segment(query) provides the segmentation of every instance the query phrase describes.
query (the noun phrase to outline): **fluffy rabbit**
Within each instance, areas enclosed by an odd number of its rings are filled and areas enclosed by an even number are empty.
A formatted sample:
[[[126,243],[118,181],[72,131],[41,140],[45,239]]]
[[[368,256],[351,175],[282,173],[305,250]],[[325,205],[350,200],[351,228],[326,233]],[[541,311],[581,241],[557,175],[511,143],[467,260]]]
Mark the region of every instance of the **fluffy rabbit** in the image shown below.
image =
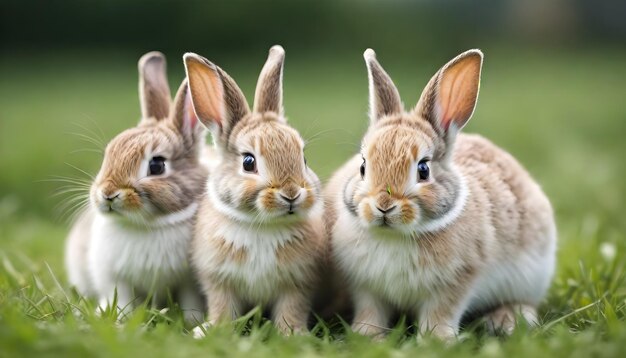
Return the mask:
[[[284,51],[279,45],[270,49],[268,58],[258,80],[253,111],[249,109],[246,99],[237,85],[223,70],[199,55],[189,53],[184,56],[192,101],[198,118],[211,132],[219,159],[208,180],[206,193],[201,202],[191,250],[191,262],[208,300],[208,321],[194,330],[194,337],[201,338],[208,327],[221,321],[233,319],[251,304],[271,307],[274,325],[284,334],[305,331],[320,261],[324,251],[323,205],[319,179],[307,165],[303,152],[304,143],[298,132],[288,125],[283,113],[282,82]]]
[[[191,107],[186,80],[182,83],[173,104],[165,71],[165,57],[159,52],[150,52],[139,60],[140,81],[139,86],[142,118],[137,127],[126,130],[117,136],[107,145],[102,166],[92,185],[90,192],[90,207],[81,215],[71,231],[66,245],[66,265],[70,281],[82,294],[99,298],[100,310],[111,304],[117,291],[117,306],[123,310],[151,295],[154,302],[164,302],[168,290],[176,295],[188,321],[202,320],[203,303],[200,291],[192,277],[188,260],[189,243],[192,236],[192,223],[207,176],[207,169],[200,162],[205,145],[204,128],[199,124]]]
[[[370,126],[362,142],[361,151],[334,174],[324,194],[329,208],[326,217],[331,233],[331,242],[334,258],[350,286],[355,306],[354,331],[373,336],[381,334],[389,322],[393,310],[418,316],[420,333],[431,332],[434,336],[447,340],[456,337],[462,315],[485,313],[490,329],[512,332],[518,312],[530,324],[537,324],[536,308],[544,296],[552,278],[555,265],[556,230],[550,203],[538,185],[512,156],[480,136],[458,134],[473,114],[478,94],[483,56],[479,50],[470,50],[453,59],[436,73],[424,90],[416,107],[409,112],[405,111],[395,85],[377,61],[373,50],[369,49],[363,54],[368,68],[370,103]]]

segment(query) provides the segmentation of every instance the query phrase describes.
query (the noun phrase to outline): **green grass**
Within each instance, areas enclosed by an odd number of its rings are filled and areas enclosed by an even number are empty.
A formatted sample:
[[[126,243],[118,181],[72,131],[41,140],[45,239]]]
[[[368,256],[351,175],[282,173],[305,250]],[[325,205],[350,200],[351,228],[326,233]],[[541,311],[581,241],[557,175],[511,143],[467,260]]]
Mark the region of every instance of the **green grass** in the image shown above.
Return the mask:
[[[85,150],[99,149],[80,135],[99,136],[103,142],[138,120],[134,56],[87,54],[72,56],[6,57],[0,61],[0,202],[0,356],[129,356],[226,355],[379,356],[440,355],[444,353],[457,356],[619,356],[626,348],[626,273],[626,224],[624,220],[626,132],[626,67],[626,53],[616,50],[565,52],[538,50],[507,50],[485,47],[486,59],[478,108],[466,131],[481,133],[514,154],[542,185],[555,206],[559,232],[558,271],[542,310],[543,326],[533,331],[520,330],[508,339],[489,337],[478,324],[462,332],[463,341],[450,347],[429,339],[418,343],[405,325],[394,329],[383,343],[373,343],[336,327],[316,326],[315,336],[283,338],[257,316],[209,331],[207,340],[195,341],[188,336],[175,306],[168,313],[146,308],[138,309],[121,328],[110,314],[95,318],[93,303],[80,298],[68,288],[63,267],[63,245],[69,224],[56,207],[64,198],[51,196],[62,184],[46,180],[54,176],[85,177],[65,162],[94,174],[98,169],[101,154]],[[287,58],[285,73],[285,105],[290,120],[310,141],[307,151],[308,163],[324,180],[356,149],[366,124],[366,81],[363,61],[359,54]],[[379,52],[379,59],[395,80],[406,104],[414,104],[429,76],[454,53],[412,61]],[[244,61],[224,59],[220,62],[250,97],[264,56]],[[172,89],[182,77],[181,62],[171,57]]]

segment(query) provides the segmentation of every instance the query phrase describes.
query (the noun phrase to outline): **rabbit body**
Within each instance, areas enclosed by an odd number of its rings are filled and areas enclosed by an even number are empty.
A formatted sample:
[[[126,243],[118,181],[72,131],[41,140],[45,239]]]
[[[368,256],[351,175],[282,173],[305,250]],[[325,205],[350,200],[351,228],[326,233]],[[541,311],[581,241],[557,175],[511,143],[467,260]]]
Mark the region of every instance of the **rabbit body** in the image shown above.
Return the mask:
[[[396,310],[418,316],[420,333],[430,333],[447,340],[457,335],[461,318],[465,315],[486,313],[490,330],[512,331],[517,312],[530,324],[537,324],[536,308],[545,295],[555,269],[556,232],[551,205],[541,189],[513,157],[487,140],[477,135],[456,134],[472,114],[477,95],[482,53],[469,51],[453,60],[435,75],[425,90],[415,110],[404,113],[396,88],[375,59],[373,52],[367,51],[366,56],[370,78],[371,125],[363,140],[362,153],[349,160],[330,180],[325,192],[328,209],[325,219],[330,229],[333,256],[352,292],[355,307],[354,330],[367,335],[380,335],[389,324],[390,315]]]
[[[258,81],[253,110],[249,109],[245,98],[235,82],[220,68],[197,54],[185,54],[185,61],[193,104],[200,121],[211,131],[216,148],[216,157],[200,207],[194,236],[191,246],[191,263],[208,301],[208,320],[194,330],[194,336],[199,339],[209,327],[220,322],[235,319],[249,306],[259,306],[271,308],[274,325],[283,333],[288,334],[306,331],[314,290],[319,278],[319,267],[326,248],[320,181],[306,163],[303,152],[304,142],[298,132],[287,124],[282,107],[282,81],[284,50],[278,45],[271,49]]]
[[[90,205],[78,218],[69,235],[66,246],[66,266],[70,282],[83,295],[97,297],[101,311],[115,302],[122,313],[149,297],[155,305],[164,305],[170,292],[183,309],[187,321],[199,321],[202,317],[203,305],[202,298],[190,268],[188,256],[194,218],[208,170],[200,161],[204,148],[204,130],[198,124],[187,97],[187,84],[184,80],[170,109],[171,98],[165,72],[165,60],[162,54],[153,52],[143,56],[139,63],[140,73],[140,96],[142,107],[142,119],[137,127],[123,131],[108,144],[100,171],[94,179],[90,192]]]
[[[556,230],[550,218],[552,214],[551,206],[538,186],[531,182],[523,181],[515,186],[510,182],[511,174],[527,177],[526,173],[512,157],[480,136],[460,134],[458,138],[455,162],[461,176],[465,178],[465,192],[456,204],[458,208],[470,204],[474,210],[465,210],[428,224],[436,233],[426,232],[415,239],[385,231],[373,232],[362,227],[354,216],[341,210],[332,232],[334,257],[342,272],[346,273],[358,302],[360,294],[376,296],[391,306],[419,315],[419,306],[427,300],[440,300],[438,291],[447,286],[465,296],[452,321],[460,320],[462,314],[469,312],[483,312],[510,302],[538,305],[545,295],[555,268]],[[350,160],[342,171],[346,177],[336,176],[333,181],[345,183],[362,161],[360,155]],[[341,185],[330,185],[327,194],[337,202],[344,200]],[[461,226],[462,230],[445,230],[448,225]],[[497,162],[507,162],[504,172]],[[479,148],[482,154],[477,156],[475,151]],[[497,206],[501,210],[493,211],[492,206]]]
[[[173,221],[160,227],[151,226],[149,231],[122,224],[107,216],[95,214],[91,228],[90,245],[87,254],[89,264],[88,269],[93,280],[93,284],[97,292],[108,293],[107,302],[112,302],[112,295],[117,285],[118,302],[120,307],[124,307],[139,294],[144,297],[150,295],[162,302],[167,298],[167,291],[176,292],[180,289],[193,291],[193,280],[188,261],[188,252],[192,229],[192,219],[198,205],[194,204],[180,212],[172,214],[167,219]]]
[[[207,291],[211,290],[211,283],[216,283],[230,290],[234,300],[239,303],[238,312],[233,312],[234,316],[242,310],[245,305],[261,305],[274,304],[287,290],[300,291],[307,295],[313,283],[324,238],[321,205],[315,209],[307,223],[282,224],[277,227],[265,227],[259,225],[236,222],[211,207],[211,202],[206,200],[198,214],[211,219],[206,221],[199,222],[196,231],[196,240],[193,244],[192,257],[194,267],[205,284]]]

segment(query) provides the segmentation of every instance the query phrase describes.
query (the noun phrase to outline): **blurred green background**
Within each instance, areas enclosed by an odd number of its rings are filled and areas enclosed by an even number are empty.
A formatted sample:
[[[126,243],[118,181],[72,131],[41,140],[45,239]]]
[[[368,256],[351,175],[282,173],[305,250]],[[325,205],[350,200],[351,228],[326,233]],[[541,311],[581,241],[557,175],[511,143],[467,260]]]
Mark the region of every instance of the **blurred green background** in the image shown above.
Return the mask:
[[[2,50],[0,69],[0,214],[6,220],[38,220],[63,230],[68,226],[59,204],[64,198],[51,196],[62,184],[47,180],[55,176],[87,178],[78,168],[94,175],[100,165],[102,145],[123,129],[134,125],[139,117],[136,62],[145,51],[160,50],[168,56],[171,87],[175,89],[183,78],[182,54],[188,50],[200,53],[224,68],[234,77],[251,101],[257,77],[270,45],[283,44],[287,53],[284,79],[286,112],[291,122],[310,142],[306,151],[311,165],[324,180],[357,148],[367,124],[367,80],[362,54],[367,46],[376,49],[379,59],[395,81],[408,108],[414,105],[425,83],[440,66],[463,50],[480,47],[486,55],[479,104],[472,120],[465,130],[485,135],[517,157],[541,183],[553,201],[562,233],[586,220],[602,222],[608,236],[623,231],[626,188],[624,158],[626,151],[626,26],[619,14],[626,14],[626,4],[557,0],[546,6],[543,1],[334,1],[188,1],[68,1],[60,2],[8,0],[1,4]],[[47,260],[58,262],[64,238],[51,236]],[[27,250],[5,231],[0,245]]]
[[[0,10],[0,249],[29,269],[36,270],[46,261],[63,278],[62,251],[68,223],[62,207],[64,196],[52,196],[64,183],[48,180],[56,176],[87,178],[83,171],[96,174],[101,160],[100,148],[117,133],[139,121],[136,62],[146,51],[159,50],[168,56],[171,87],[175,90],[183,77],[182,53],[193,50],[224,68],[237,81],[251,102],[257,77],[271,44],[282,44],[287,53],[284,78],[286,115],[309,142],[307,149],[309,164],[324,181],[350,155],[356,152],[367,123],[367,79],[362,53],[369,46],[377,51],[378,58],[395,81],[407,107],[414,105],[424,85],[437,69],[458,53],[471,48],[482,48],[485,58],[481,91],[476,111],[465,131],[482,134],[509,151],[523,163],[543,187],[554,204],[560,232],[559,271],[558,281],[565,282],[567,270],[576,270],[581,262],[593,265],[604,242],[617,251],[617,260],[623,260],[625,233],[626,165],[626,2],[581,0],[475,1],[448,0],[228,1],[68,0],[64,1],[2,0]]]

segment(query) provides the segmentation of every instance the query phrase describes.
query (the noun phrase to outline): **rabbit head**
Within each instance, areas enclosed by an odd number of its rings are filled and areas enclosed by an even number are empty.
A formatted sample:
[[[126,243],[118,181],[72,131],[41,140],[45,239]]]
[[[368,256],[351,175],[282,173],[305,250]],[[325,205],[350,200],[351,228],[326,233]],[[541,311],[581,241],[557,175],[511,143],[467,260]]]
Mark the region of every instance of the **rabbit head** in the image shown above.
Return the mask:
[[[142,117],[138,125],[119,134],[107,145],[101,168],[94,181],[90,193],[91,204],[100,212],[114,217],[148,225],[154,220],[185,209],[193,204],[203,189],[203,184],[206,179],[206,169],[200,165],[199,158],[204,142],[204,128],[199,124],[191,107],[186,80],[180,87],[172,104],[166,73],[164,56],[157,52],[151,52],[144,55],[139,62],[139,88]]]
[[[272,223],[287,221],[297,221],[303,219],[320,200],[320,183],[314,172],[308,167],[303,153],[304,142],[299,133],[288,124],[283,112],[282,78],[285,52],[279,45],[270,49],[268,58],[262,70],[257,84],[253,109],[249,109],[246,99],[234,80],[220,68],[197,54],[187,53],[184,58],[193,106],[198,119],[210,130],[219,159],[209,178],[207,191],[212,204],[233,219],[248,222]]]
[[[479,50],[472,50],[462,53],[442,67],[432,78],[424,90],[416,107],[410,111],[405,111],[398,92],[391,79],[378,62],[373,50],[369,49],[363,54],[367,65],[369,82],[370,126],[362,142],[361,153],[363,160],[360,167],[354,167],[355,177],[344,187],[344,200],[348,208],[364,226],[374,229],[379,228],[386,230],[392,229],[404,234],[428,231],[438,225],[455,209],[460,210],[467,195],[463,179],[455,169],[451,158],[456,134],[469,120],[474,110],[478,94],[483,55]]]

